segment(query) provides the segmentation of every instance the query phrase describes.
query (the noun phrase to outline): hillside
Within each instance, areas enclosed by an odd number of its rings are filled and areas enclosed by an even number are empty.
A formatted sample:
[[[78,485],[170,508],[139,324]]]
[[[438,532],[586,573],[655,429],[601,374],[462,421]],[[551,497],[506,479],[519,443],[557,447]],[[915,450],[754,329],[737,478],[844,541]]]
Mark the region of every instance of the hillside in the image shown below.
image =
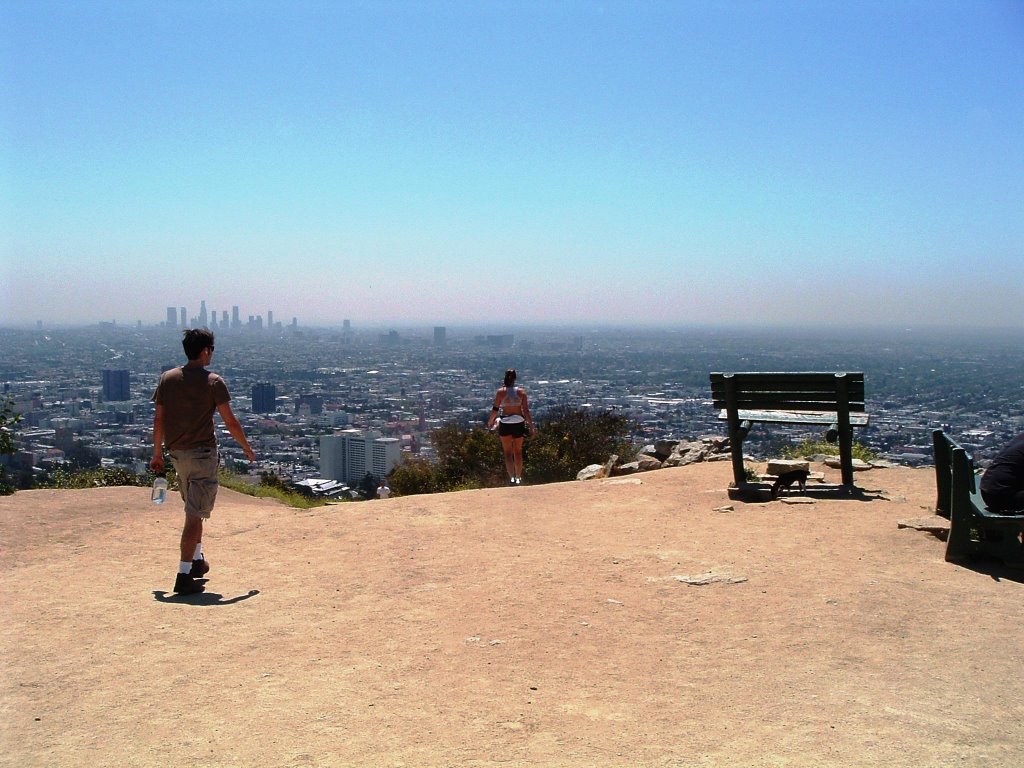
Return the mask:
[[[1018,766],[1024,759],[1021,611],[1024,586],[1012,572],[946,564],[941,541],[924,532],[898,529],[897,521],[926,515],[935,495],[931,469],[876,469],[857,478],[874,499],[748,505],[727,500],[728,462],[696,465],[620,479],[401,498],[298,511],[223,490],[204,542],[212,565],[207,593],[190,598],[171,597],[181,503],[152,508],[142,488],[23,492],[0,499],[0,596],[5,630],[0,635],[0,765],[37,766],[449,766],[532,765],[711,766]],[[697,586],[680,580],[712,573],[719,579]]]

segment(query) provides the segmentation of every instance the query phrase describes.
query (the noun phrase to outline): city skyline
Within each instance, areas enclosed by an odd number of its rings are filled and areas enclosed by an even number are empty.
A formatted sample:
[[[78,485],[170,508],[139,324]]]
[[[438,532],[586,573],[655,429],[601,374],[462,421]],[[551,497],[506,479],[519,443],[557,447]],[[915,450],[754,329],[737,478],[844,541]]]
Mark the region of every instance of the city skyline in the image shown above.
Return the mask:
[[[178,297],[195,296],[219,311],[238,305],[303,325],[494,325],[651,325],[724,324],[1020,327],[1024,322],[1022,291],[1024,168],[1024,9],[1007,1],[826,4],[778,3],[362,3],[138,4],[90,0],[73,5],[44,1],[0,5],[0,325],[161,322]]]

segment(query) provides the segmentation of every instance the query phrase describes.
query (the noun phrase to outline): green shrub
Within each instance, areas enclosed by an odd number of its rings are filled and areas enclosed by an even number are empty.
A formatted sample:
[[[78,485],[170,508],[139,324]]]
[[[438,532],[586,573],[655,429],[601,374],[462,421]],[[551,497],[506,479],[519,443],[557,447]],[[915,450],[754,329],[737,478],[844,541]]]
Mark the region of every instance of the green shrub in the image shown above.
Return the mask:
[[[276,478],[268,480],[268,476],[264,476],[258,484],[254,484],[243,477],[222,469],[218,474],[218,481],[222,486],[241,493],[255,497],[275,499],[290,507],[304,509],[319,507],[327,504],[327,500],[308,496],[288,488],[280,481],[274,482]]]
[[[82,489],[86,488],[127,486],[142,487],[150,485],[152,481],[152,475],[141,476],[122,468],[103,468],[99,469],[76,471],[71,471],[60,469],[52,471],[36,482],[35,486],[39,488],[66,489]]]
[[[617,454],[624,463],[634,458],[637,449],[629,441],[629,420],[610,411],[559,406],[544,413],[538,421],[538,430],[524,445],[524,473],[532,483],[541,483],[573,480],[581,469],[591,464],[604,464],[612,454]]]
[[[825,441],[806,440],[799,444],[784,446],[781,450],[783,458],[800,459],[818,454],[839,456],[839,443],[829,443]],[[867,462],[876,460],[879,456],[861,443],[854,441],[852,445],[852,457]]]
[[[606,411],[559,406],[546,412],[536,420],[538,430],[524,441],[524,474],[530,484],[573,480],[581,468],[589,464],[606,462],[612,453],[627,461],[634,457],[635,447],[628,441],[629,423],[625,417]],[[468,427],[450,422],[430,435],[438,458],[433,462],[417,458],[408,458],[388,475],[389,485],[397,495],[405,495],[502,486],[508,481],[500,438],[496,434],[478,426]]]
[[[11,428],[20,420],[20,416],[13,413],[14,401],[11,395],[6,395],[0,408],[0,455],[10,455],[14,453],[14,443]],[[0,495],[9,495],[15,493],[15,485],[9,477],[5,466],[0,465]]]

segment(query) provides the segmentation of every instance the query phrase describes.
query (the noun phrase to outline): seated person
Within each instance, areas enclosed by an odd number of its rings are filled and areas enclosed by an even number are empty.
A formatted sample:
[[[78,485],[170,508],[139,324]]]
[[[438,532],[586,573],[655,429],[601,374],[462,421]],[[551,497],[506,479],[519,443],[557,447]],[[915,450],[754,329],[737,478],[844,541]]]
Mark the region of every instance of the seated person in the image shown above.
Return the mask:
[[[986,506],[994,512],[1007,512],[1024,511],[1024,432],[1014,438],[998,453],[982,476],[979,489]]]

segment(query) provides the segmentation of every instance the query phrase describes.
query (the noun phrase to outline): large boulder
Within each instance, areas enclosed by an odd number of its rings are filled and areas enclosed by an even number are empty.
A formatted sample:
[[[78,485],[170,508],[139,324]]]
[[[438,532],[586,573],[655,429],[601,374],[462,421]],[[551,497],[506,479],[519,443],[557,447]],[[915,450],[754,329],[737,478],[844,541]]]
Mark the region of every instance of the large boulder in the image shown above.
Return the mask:
[[[577,480],[588,480],[600,478],[604,476],[604,465],[598,464],[591,464],[578,472],[577,476]]]
[[[680,441],[669,438],[659,440],[655,441],[653,455],[663,461],[673,454]]]
[[[663,462],[652,456],[642,455],[636,460],[640,471],[649,471],[662,468],[662,463]]]
[[[654,470],[662,468],[662,462],[651,456],[642,455],[635,461],[621,464],[613,468],[612,473],[613,476],[633,474],[634,473]]]
[[[779,476],[792,471],[797,471],[810,472],[810,462],[806,460],[784,459],[772,459],[767,462],[766,473],[769,475]]]

